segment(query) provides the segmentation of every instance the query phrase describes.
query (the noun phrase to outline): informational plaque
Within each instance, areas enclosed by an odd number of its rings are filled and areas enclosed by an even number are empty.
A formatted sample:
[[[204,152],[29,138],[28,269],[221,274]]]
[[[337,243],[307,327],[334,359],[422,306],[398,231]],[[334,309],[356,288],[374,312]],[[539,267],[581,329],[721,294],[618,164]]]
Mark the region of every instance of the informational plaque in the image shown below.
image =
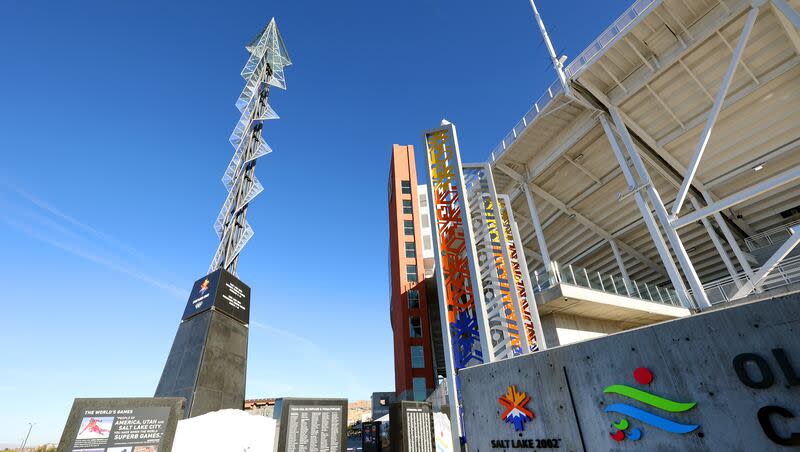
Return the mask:
[[[224,313],[243,324],[247,325],[249,321],[250,288],[226,270],[219,269],[199,279],[195,283],[188,299],[182,319],[186,320],[209,309],[214,309]]]
[[[57,450],[59,452],[170,452],[178,419],[182,417],[184,398],[114,398],[112,399],[75,399]]]
[[[346,448],[346,427],[348,403],[347,399],[318,399],[285,398],[277,400],[273,416],[278,420],[278,452],[344,452]]]
[[[390,424],[391,446],[393,451],[404,452],[429,452],[435,449],[435,438],[432,407],[430,403],[426,402],[401,401],[392,404],[390,412]]]

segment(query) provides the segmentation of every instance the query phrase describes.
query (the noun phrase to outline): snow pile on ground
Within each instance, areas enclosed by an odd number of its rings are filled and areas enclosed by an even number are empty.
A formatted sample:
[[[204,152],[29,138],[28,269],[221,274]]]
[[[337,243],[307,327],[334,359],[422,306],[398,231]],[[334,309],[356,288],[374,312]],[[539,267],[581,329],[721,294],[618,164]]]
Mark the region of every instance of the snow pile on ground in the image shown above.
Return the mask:
[[[434,415],[434,424],[436,447],[437,452],[451,452],[454,450],[452,442],[451,429],[450,421],[447,415],[443,413],[435,412]]]
[[[241,410],[228,409],[209,413],[204,415],[179,421],[173,445],[172,452],[273,452],[275,435],[276,423],[274,419],[249,414]]]

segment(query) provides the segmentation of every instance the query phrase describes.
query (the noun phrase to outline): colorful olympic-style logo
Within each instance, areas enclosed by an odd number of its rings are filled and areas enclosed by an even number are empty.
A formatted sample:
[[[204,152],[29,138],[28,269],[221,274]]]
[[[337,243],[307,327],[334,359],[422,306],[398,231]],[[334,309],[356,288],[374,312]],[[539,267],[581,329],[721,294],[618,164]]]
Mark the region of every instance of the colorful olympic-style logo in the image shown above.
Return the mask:
[[[201,295],[206,293],[205,292],[209,289],[210,280],[206,278],[203,282],[200,287],[199,292]]]
[[[624,403],[615,403],[606,407],[604,411],[610,413],[618,413],[669,432],[679,434],[685,434],[693,431],[700,427],[699,425],[685,424],[670,420],[640,408]],[[676,402],[627,385],[612,385],[604,388],[603,393],[620,395],[634,400],[669,413],[678,413],[685,412],[696,406],[696,402]],[[634,441],[639,440],[642,436],[642,429],[631,427],[627,418],[623,417],[619,421],[610,423],[616,431],[609,432],[611,437],[618,442],[628,439]],[[633,373],[634,378],[640,385],[649,385],[653,379],[653,374],[648,368],[639,367]]]
[[[535,417],[533,412],[526,408],[527,404],[532,398],[524,392],[519,392],[514,385],[508,385],[506,394],[500,397],[497,401],[506,408],[501,417],[505,422],[513,424],[516,432],[524,430],[524,423],[530,421]]]

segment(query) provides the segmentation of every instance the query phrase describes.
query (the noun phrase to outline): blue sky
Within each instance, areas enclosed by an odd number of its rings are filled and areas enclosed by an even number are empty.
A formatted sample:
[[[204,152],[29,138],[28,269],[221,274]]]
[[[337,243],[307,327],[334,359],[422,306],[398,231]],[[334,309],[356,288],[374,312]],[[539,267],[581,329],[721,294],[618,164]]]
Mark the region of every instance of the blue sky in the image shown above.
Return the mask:
[[[374,391],[393,390],[393,361],[388,308],[386,182],[391,143],[421,145],[421,132],[446,117],[458,126],[464,161],[481,161],[555,78],[527,1],[428,0],[323,2],[319,1],[248,2],[240,1],[51,1],[0,1],[0,231],[3,345],[0,352],[0,443],[19,444],[30,422],[37,422],[31,442],[57,441],[74,397],[152,396],[193,281],[204,274],[216,246],[212,224],[226,193],[220,179],[232,152],[227,140],[239,115],[233,104],[244,83],[238,74],[248,57],[243,47],[274,15],[295,64],[287,69],[288,92],[273,90],[272,104],[282,119],[266,124],[265,138],[275,151],[259,162],[257,173],[266,190],[251,206],[249,220],[256,232],[240,260],[239,277],[253,288],[247,397],[332,396],[365,399]],[[540,0],[538,5],[558,51],[574,57],[627,8],[630,0]]]

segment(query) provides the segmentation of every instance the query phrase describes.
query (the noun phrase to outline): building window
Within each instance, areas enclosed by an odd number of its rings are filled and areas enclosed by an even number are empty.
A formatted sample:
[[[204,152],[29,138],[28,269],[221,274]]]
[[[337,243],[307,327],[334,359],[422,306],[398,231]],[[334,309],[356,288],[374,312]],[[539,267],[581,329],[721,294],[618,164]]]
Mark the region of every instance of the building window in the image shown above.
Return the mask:
[[[407,292],[408,303],[409,309],[418,309],[419,307],[419,292],[416,290],[412,289]]]
[[[422,326],[420,317],[412,316],[410,319],[410,337],[422,337]]]
[[[413,397],[415,401],[424,401],[427,396],[426,383],[424,377],[414,377],[412,381]]]
[[[413,242],[406,242],[405,245],[405,254],[406,258],[416,258],[416,254],[415,243]]]
[[[410,181],[405,180],[401,180],[401,193],[404,194],[411,194],[411,185]]]
[[[411,363],[413,369],[420,369],[425,367],[424,362],[424,351],[423,346],[411,346]]]
[[[413,236],[414,234],[414,224],[413,220],[404,220],[404,234],[409,236]]]
[[[407,265],[407,275],[406,273],[407,278],[406,278],[408,282],[418,282],[417,270],[417,266],[415,265]]]
[[[432,238],[430,235],[427,235],[423,236],[423,249],[426,250],[431,250],[432,248]]]
[[[403,214],[412,214],[413,212],[412,200],[402,200],[403,208]]]

